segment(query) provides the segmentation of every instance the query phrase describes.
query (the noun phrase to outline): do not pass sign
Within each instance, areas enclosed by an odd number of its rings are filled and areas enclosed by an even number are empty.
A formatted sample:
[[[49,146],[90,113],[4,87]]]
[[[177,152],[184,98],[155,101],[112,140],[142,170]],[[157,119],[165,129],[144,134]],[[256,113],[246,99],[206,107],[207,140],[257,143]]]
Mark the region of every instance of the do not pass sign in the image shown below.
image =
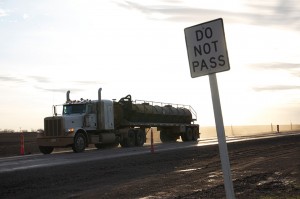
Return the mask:
[[[220,72],[230,70],[230,68],[227,50],[224,30],[223,21],[221,18],[215,20],[207,22],[197,25],[189,27],[184,29],[188,55],[191,76],[192,78]]]

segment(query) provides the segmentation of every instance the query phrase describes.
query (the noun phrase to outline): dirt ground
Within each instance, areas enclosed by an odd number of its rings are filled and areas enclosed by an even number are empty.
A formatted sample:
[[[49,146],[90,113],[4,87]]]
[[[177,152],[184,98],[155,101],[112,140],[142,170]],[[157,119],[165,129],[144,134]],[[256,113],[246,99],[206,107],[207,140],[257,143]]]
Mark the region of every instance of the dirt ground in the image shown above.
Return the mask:
[[[60,166],[27,170],[0,174],[0,198],[142,198],[146,199],[161,198],[225,198],[225,193],[221,168],[218,145],[212,146],[195,147],[183,149],[112,159],[92,161],[81,163]],[[294,135],[285,137],[234,143],[229,143],[228,147],[234,187],[236,198],[263,199],[300,198],[300,135]]]

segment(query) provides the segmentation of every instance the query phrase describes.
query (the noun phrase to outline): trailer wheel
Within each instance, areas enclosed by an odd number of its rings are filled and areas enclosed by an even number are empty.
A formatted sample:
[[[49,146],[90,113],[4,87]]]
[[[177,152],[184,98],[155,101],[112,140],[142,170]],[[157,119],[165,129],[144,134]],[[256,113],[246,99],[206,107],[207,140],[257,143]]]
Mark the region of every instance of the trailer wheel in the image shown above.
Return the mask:
[[[193,132],[191,128],[187,128],[186,132],[181,135],[182,140],[185,141],[192,141],[194,137],[194,136]]]
[[[194,136],[193,132],[191,128],[188,128],[186,134],[188,141],[192,141],[193,140]]]
[[[51,154],[53,152],[54,148],[55,147],[47,146],[39,146],[39,149],[41,153],[46,154]]]
[[[86,140],[85,136],[81,133],[77,133],[74,139],[74,144],[72,146],[73,151],[77,153],[83,152],[85,150],[86,144]]]
[[[198,128],[194,128],[193,131],[193,141],[197,141],[199,137],[199,129]]]
[[[171,133],[170,131],[166,130],[161,130],[160,133],[160,138],[161,142],[165,143],[166,142],[175,142],[177,139],[177,135]]]
[[[128,136],[127,141],[129,147],[131,147],[135,146],[135,134],[134,130],[130,129],[128,132]]]
[[[142,129],[138,129],[135,133],[135,145],[138,146],[143,146],[145,142],[146,138],[145,130],[144,132]]]
[[[135,146],[135,133],[133,129],[129,129],[127,133],[127,136],[123,136],[120,142],[120,145],[123,147],[131,147]]]
[[[186,132],[185,132],[181,134],[181,138],[183,142],[186,142],[187,141]]]
[[[167,142],[169,141],[169,140],[167,135],[165,131],[161,130],[160,133],[160,138],[161,142],[164,142],[162,143]]]

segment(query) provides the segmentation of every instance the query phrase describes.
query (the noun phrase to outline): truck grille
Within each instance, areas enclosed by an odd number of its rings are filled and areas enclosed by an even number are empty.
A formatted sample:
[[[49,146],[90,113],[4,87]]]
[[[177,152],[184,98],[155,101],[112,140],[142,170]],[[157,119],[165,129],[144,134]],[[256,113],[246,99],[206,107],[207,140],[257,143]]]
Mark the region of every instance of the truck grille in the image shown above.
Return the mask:
[[[48,117],[44,119],[44,129],[46,136],[62,136],[64,134],[64,130],[63,119],[62,117]]]

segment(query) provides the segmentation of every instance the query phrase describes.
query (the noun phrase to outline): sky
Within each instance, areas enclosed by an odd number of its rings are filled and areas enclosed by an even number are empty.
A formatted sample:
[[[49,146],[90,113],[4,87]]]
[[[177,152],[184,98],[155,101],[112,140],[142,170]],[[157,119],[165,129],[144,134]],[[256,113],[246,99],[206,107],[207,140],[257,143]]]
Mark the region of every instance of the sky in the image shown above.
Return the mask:
[[[67,90],[71,90],[70,99],[97,99],[98,88],[102,87],[102,99],[119,99],[131,93],[133,99],[191,105],[197,113],[197,123],[203,126],[215,125],[210,87],[208,75],[191,79],[184,33],[184,28],[219,18],[223,18],[230,67],[229,71],[217,73],[217,77],[224,125],[237,125],[300,124],[300,4],[295,0],[269,0],[265,1],[251,0],[213,0],[209,1],[157,0],[100,1],[94,0],[0,0],[0,130],[9,129],[17,131],[21,129],[32,130],[43,128],[43,117],[52,116],[52,105],[65,103]]]

